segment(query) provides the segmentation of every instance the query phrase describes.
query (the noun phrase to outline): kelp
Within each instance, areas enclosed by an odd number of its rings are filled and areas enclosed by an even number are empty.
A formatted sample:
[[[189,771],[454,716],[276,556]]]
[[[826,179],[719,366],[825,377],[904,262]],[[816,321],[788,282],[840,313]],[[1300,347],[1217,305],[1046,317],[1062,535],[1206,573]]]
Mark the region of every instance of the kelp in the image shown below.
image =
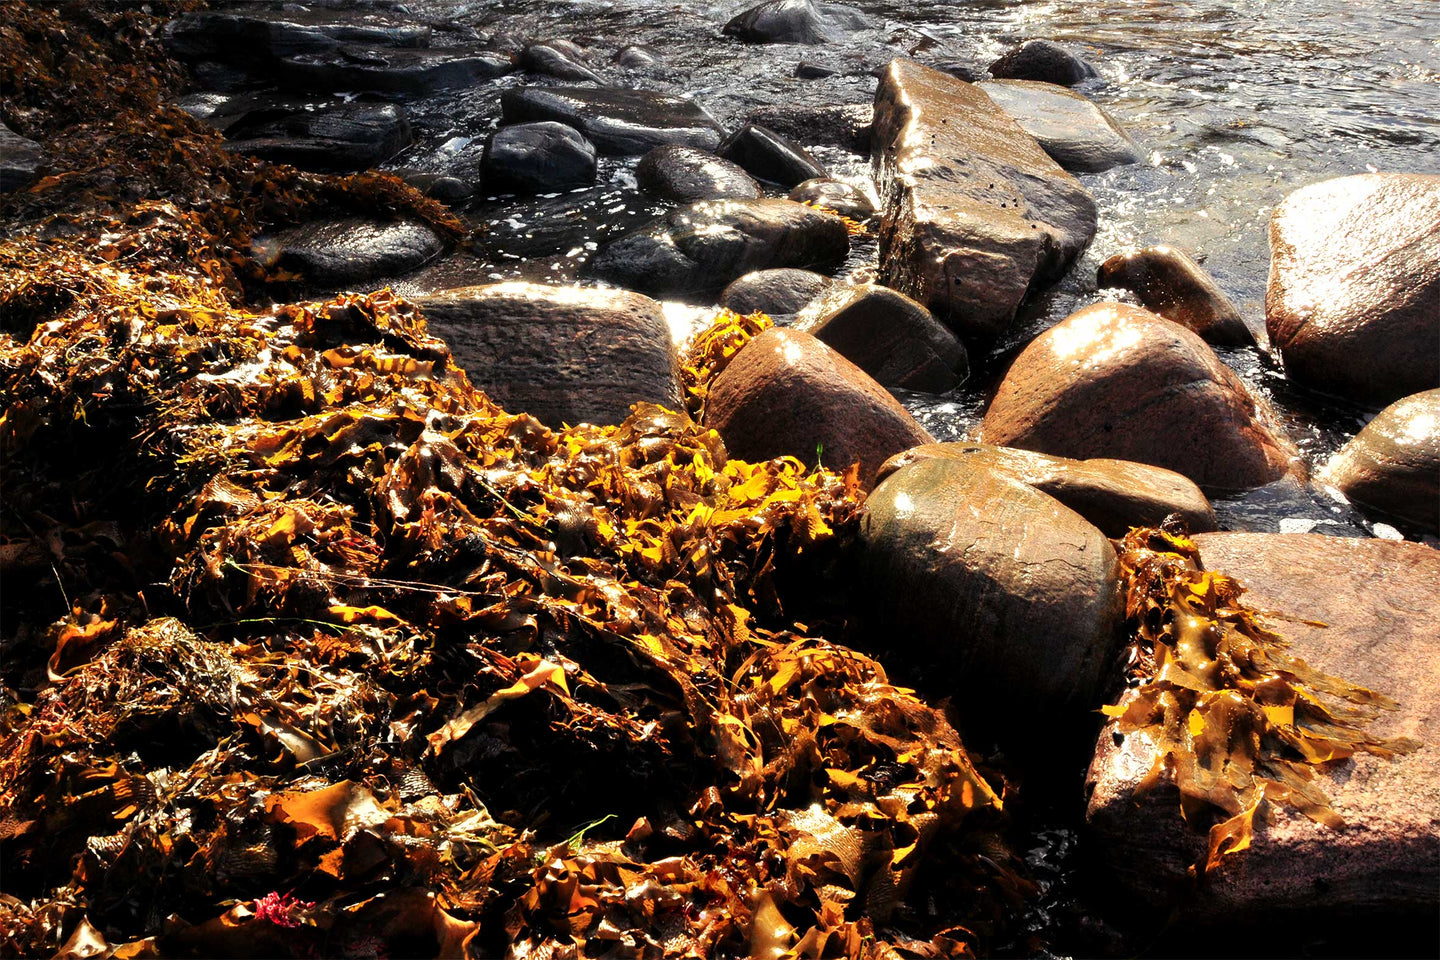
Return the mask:
[[[1143,794],[1168,777],[1179,790],[1182,817],[1208,832],[1207,853],[1192,870],[1200,876],[1252,844],[1254,820],[1266,803],[1284,805],[1329,828],[1343,825],[1315,774],[1361,751],[1388,758],[1420,747],[1409,738],[1381,738],[1364,731],[1365,724],[1397,705],[1385,696],[1319,671],[1287,652],[1284,638],[1260,624],[1256,612],[1242,601],[1243,587],[1236,579],[1201,567],[1197,546],[1179,529],[1133,529],[1122,543],[1121,560],[1127,593],[1127,614],[1136,630],[1131,673],[1139,685],[1116,705],[1102,708],[1124,734],[1144,733],[1154,741],[1155,761],[1137,788]]]
[[[707,327],[697,332],[687,340],[680,370],[687,411],[698,421],[702,416],[710,384],[728,365],[731,359],[754,337],[773,326],[773,320],[764,313],[742,315],[730,310],[722,310]]]

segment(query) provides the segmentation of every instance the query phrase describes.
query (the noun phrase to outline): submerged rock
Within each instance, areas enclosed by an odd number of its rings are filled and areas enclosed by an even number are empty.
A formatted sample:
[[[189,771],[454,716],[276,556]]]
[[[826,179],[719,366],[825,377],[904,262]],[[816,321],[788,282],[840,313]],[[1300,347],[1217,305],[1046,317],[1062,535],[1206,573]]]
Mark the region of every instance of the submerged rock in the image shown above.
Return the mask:
[[[630,45],[621,49],[615,54],[613,61],[616,65],[624,69],[634,71],[644,70],[662,63],[663,59],[658,52],[646,46]]]
[[[1096,273],[1098,286],[1124,289],[1132,292],[1147,310],[1190,329],[1212,344],[1235,346],[1254,343],[1254,336],[1231,301],[1203,268],[1184,252],[1168,246],[1156,246],[1113,256],[1104,261]]]
[[[557,122],[535,122],[503,127],[494,133],[486,145],[481,164],[486,189],[509,189],[530,192],[549,192],[583,187],[595,182],[597,167],[596,148],[574,128]]]
[[[636,168],[636,176],[641,189],[652,196],[684,203],[706,200],[731,199],[756,199],[762,196],[760,185],[738,165],[704,150],[680,145],[665,145],[648,152]]]
[[[813,467],[817,462],[840,473],[859,462],[861,484],[868,489],[876,467],[895,453],[934,440],[883,387],[828,346],[803,332],[772,327],[748,342],[710,386],[702,424],[719,432],[732,456],[756,462],[780,456],[792,456]]]
[[[990,74],[996,78],[1037,81],[1064,86],[1071,86],[1099,75],[1094,66],[1061,45],[1042,39],[1027,40],[990,64]]]
[[[375,13],[342,17],[322,11],[295,10],[273,11],[251,6],[228,10],[207,10],[185,13],[166,24],[162,33],[167,48],[180,59],[248,63],[335,51],[343,44],[400,47],[427,47],[433,30],[428,26]]]
[[[1363,401],[1385,404],[1405,395],[1440,386],[1440,192],[1440,175],[1398,174],[1362,174],[1325,181],[1293,192],[1274,211],[1270,225],[1271,267],[1266,300],[1267,329],[1290,377],[1299,383]]]
[[[980,88],[1016,121],[1058,163],[1067,170],[1081,172],[1100,172],[1119,165],[1138,163],[1142,158],[1138,148],[1107,112],[1083,95],[1055,84],[1020,80],[999,80],[979,83]]]
[[[759,108],[746,115],[746,123],[768,128],[798,143],[832,146],[863,153],[869,149],[870,127],[873,109],[869,103],[861,104],[784,104]]]
[[[743,315],[759,312],[775,317],[786,317],[796,314],[813,300],[835,285],[835,281],[818,273],[798,268],[774,268],[750,272],[736,279],[726,286],[718,299],[721,306]]]
[[[275,248],[281,266],[299,273],[309,283],[317,285],[347,285],[408,272],[418,268],[442,252],[445,245],[438,235],[426,225],[412,221],[378,222],[357,218],[342,218],[305,223],[280,231],[260,244]]]
[[[857,221],[867,220],[874,216],[875,208],[870,199],[856,187],[846,182],[827,178],[817,178],[804,181],[791,190],[788,196],[790,200],[807,203]]]
[[[920,304],[894,290],[875,284],[838,284],[804,308],[796,319],[795,328],[814,335],[887,387],[892,387],[931,392],[943,392],[954,388],[969,375],[968,358],[964,346]]]
[[[222,127],[232,150],[276,163],[287,163],[304,169],[325,172],[356,172],[383,163],[410,143],[413,131],[403,109],[394,103],[332,102],[316,104],[278,98],[244,98],[219,110],[210,121]]]
[[[415,95],[474,85],[510,72],[515,66],[510,58],[482,48],[399,49],[345,45],[333,51],[288,57],[269,65],[263,73],[286,85],[309,90],[332,92],[362,90]]]
[[[826,171],[804,148],[775,132],[755,124],[746,124],[723,141],[716,151],[719,155],[738,164],[755,177],[790,188],[808,179],[826,177]]]
[[[447,290],[417,299],[433,333],[443,338],[474,384],[509,411],[529,413],[550,427],[586,422],[601,425],[619,424],[628,416],[631,405],[644,400],[674,410],[684,410],[676,354],[669,328],[657,301],[626,291],[509,282]]]
[[[723,28],[723,34],[754,43],[791,43],[815,45],[842,40],[847,33],[870,27],[869,20],[857,9],[833,3],[816,3],[811,0],[768,0],[735,16]]]
[[[1440,534],[1440,388],[1409,396],[1385,408],[1335,455],[1321,474],[1321,479],[1339,490],[1351,501],[1419,526],[1430,533]]]
[[[4,125],[0,123],[0,194],[10,193],[26,188],[33,182],[44,159],[44,151],[39,143],[19,135]]]
[[[1081,310],[1037,337],[1013,362],[986,413],[982,429],[985,442],[1079,459],[1102,457],[1136,461],[1175,470],[1208,491],[1248,489],[1277,480],[1295,468],[1295,451],[1270,430],[1260,407],[1233,371],[1191,330],[1138,308],[1116,303],[1101,303]]]
[[[877,90],[871,149],[882,212],[879,240],[880,281],[919,301],[963,337],[993,338],[1009,323],[1027,292],[1059,277],[1094,235],[1097,209],[1091,195],[978,87],[907,60],[892,61]]]
[[[1192,533],[1216,530],[1217,520],[1208,499],[1194,483],[1178,473],[1145,464],[1113,459],[1076,460],[1007,447],[971,442],[956,442],[919,446],[889,459],[879,470],[877,483],[908,464],[927,459],[947,459],[968,462],[1022,483],[1052,497],[1100,529],[1107,537],[1120,538],[1134,526],[1157,526],[1171,514],[1178,514]]]
[[[603,78],[584,64],[577,58],[552,43],[533,44],[526,47],[519,58],[519,64],[527,70],[565,80],[584,81],[603,83]]]
[[[508,124],[538,121],[556,121],[576,128],[592,142],[600,153],[610,155],[642,155],[655,147],[666,144],[680,144],[713,151],[721,141],[720,125],[701,107],[691,100],[641,90],[612,87],[525,87],[506,91],[501,98],[503,121]]]
[[[468,199],[475,193],[472,184],[463,179],[448,174],[401,168],[389,171],[425,195],[445,203],[457,203]]]

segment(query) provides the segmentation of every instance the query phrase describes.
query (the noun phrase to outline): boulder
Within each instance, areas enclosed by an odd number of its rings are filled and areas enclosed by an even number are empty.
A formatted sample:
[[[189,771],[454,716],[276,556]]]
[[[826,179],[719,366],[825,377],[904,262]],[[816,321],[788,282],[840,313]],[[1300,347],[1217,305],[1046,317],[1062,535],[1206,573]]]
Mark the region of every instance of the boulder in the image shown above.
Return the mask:
[[[560,191],[586,186],[595,182],[597,166],[596,148],[574,128],[558,122],[535,122],[503,127],[494,133],[486,145],[481,164],[482,176],[486,189],[507,189],[536,193]]]
[[[676,351],[660,305],[646,297],[626,291],[509,282],[447,290],[417,299],[432,332],[449,343],[457,364],[467,372],[473,383],[508,411],[529,413],[551,427],[585,422],[603,425],[618,424],[627,417],[631,405],[645,400],[679,412],[684,410]]]
[[[1344,829],[1327,828],[1280,804],[1267,804],[1268,816],[1256,820],[1254,844],[1207,873],[1205,884],[1196,886],[1186,875],[1187,866],[1206,853],[1206,834],[1183,823],[1175,790],[1167,784],[1137,796],[1137,786],[1154,761],[1154,741],[1142,733],[1117,738],[1113,724],[1102,731],[1088,777],[1090,833],[1108,874],[1134,895],[1192,922],[1223,924],[1225,928],[1263,924],[1270,932],[1299,934],[1341,923],[1384,922],[1387,937],[1394,921],[1408,919],[1433,933],[1440,908],[1440,767],[1434,760],[1440,745],[1440,648],[1435,643],[1435,584],[1440,583],[1440,552],[1414,543],[1300,534],[1212,533],[1195,537],[1204,566],[1242,579],[1250,607],[1279,612],[1262,621],[1290,641],[1290,653],[1315,667],[1399,700],[1399,710],[1385,711],[1366,729],[1380,737],[1407,736],[1422,740],[1422,750],[1390,760],[1363,753],[1318,769],[1317,782],[1345,823]]]
[[[746,124],[724,140],[717,151],[720,156],[734,162],[756,177],[792,189],[805,180],[827,176],[824,168],[803,148],[776,132],[754,124]]]
[[[885,386],[931,392],[952,390],[968,376],[968,358],[964,347],[946,327],[938,322],[923,306],[894,290],[875,284],[836,284],[826,293],[806,306],[797,317],[794,327],[820,339]]]
[[[1274,211],[1270,226],[1271,266],[1266,301],[1267,330],[1290,379],[1316,388],[1378,405],[1440,385],[1440,200],[1440,175],[1398,174],[1362,174],[1325,181],[1293,192]]]
[[[1157,526],[1171,514],[1179,514],[1191,532],[1213,531],[1218,524],[1208,499],[1193,482],[1173,471],[1134,462],[1105,459],[1076,460],[1017,449],[970,442],[954,442],[918,446],[889,459],[878,471],[877,483],[911,463],[927,459],[947,459],[969,462],[1031,487],[1055,499],[1096,526],[1108,537],[1121,538],[1134,526]]]
[[[1231,301],[1203,268],[1184,252],[1168,246],[1156,246],[1113,256],[1104,261],[1097,272],[1097,283],[1102,287],[1112,287],[1131,291],[1146,309],[1193,331],[1214,345],[1239,346],[1254,343],[1254,336]]]
[[[772,327],[748,342],[711,384],[702,423],[719,432],[732,456],[756,462],[791,455],[813,467],[817,462],[840,473],[859,462],[861,483],[867,488],[876,468],[895,453],[934,440],[888,392],[852,363],[810,335],[792,330]]]
[[[541,121],[555,121],[577,128],[604,155],[643,155],[658,145],[680,144],[713,151],[721,141],[720,125],[701,107],[691,100],[641,90],[609,87],[525,87],[506,91],[501,98],[503,121],[507,124]]]
[[[929,686],[950,696],[962,716],[979,719],[985,714],[1003,710],[1005,729],[1038,729],[1037,719],[1066,714],[1080,716],[1100,704],[1122,641],[1118,558],[1108,539],[1085,519],[1045,494],[972,461],[930,459],[913,462],[888,476],[867,499],[861,522],[858,589],[867,644],[880,652],[923,664]]]
[[[424,195],[445,203],[457,203],[469,199],[475,192],[471,184],[458,177],[443,173],[416,170],[407,168],[400,168],[387,171],[399,177]]]
[[[794,268],[776,268],[750,272],[731,282],[720,294],[719,305],[743,315],[759,312],[775,317],[786,317],[796,314],[813,300],[835,285],[835,281],[811,271]]]
[[[639,71],[653,67],[662,63],[662,58],[656,51],[648,47],[637,45],[630,45],[621,49],[614,55],[613,62],[624,70]]]
[[[217,112],[209,121],[222,128],[228,140],[227,149],[277,163],[286,163],[308,170],[324,172],[355,172],[373,167],[395,155],[412,141],[412,128],[402,108],[393,104],[353,102],[330,102],[317,104],[274,98],[243,98]]]
[[[598,84],[604,82],[603,78],[577,59],[550,43],[544,44],[532,44],[526,47],[519,58],[519,64],[527,70],[565,80],[594,82]]]
[[[1138,148],[1107,112],[1083,95],[1055,84],[1021,80],[998,80],[979,83],[981,89],[1035,139],[1054,160],[1067,170],[1082,172],[1100,172],[1116,166],[1138,163],[1142,158]]]
[[[725,35],[756,43],[790,43],[816,45],[842,40],[848,32],[869,28],[870,22],[859,10],[838,4],[816,3],[811,0],[768,0],[735,16],[722,28]]]
[[[810,204],[856,221],[868,220],[875,215],[875,208],[869,197],[853,185],[842,181],[826,178],[816,178],[802,182],[793,189],[787,197],[791,200]]]
[[[1094,66],[1061,45],[1043,39],[1027,40],[993,62],[989,68],[992,76],[998,79],[1030,80],[1064,86],[1071,86],[1099,75]]]
[[[782,104],[759,108],[746,115],[745,122],[770,129],[798,143],[831,146],[853,151],[864,152],[869,150],[869,134],[873,108],[869,103],[861,104]]]
[[[359,46],[346,44],[330,51],[286,57],[267,64],[258,64],[254,73],[265,76],[290,87],[314,91],[335,92],[360,90],[397,94],[420,95],[442,90],[473,86],[511,71],[515,66],[509,57],[478,47],[455,47],[419,49]]]
[[[636,168],[636,176],[641,189],[648,194],[662,199],[685,203],[706,200],[731,199],[756,199],[762,196],[761,188],[752,177],[736,164],[703,150],[681,145],[664,145],[647,153]]]
[[[839,267],[848,250],[848,234],[841,218],[785,199],[705,201],[678,209],[643,228],[605,244],[587,266],[588,275],[656,296],[714,293],[734,279],[750,271],[773,267],[804,267],[829,272]]]
[[[1353,502],[1412,523],[1430,533],[1440,534],[1440,388],[1406,397],[1384,409],[1333,457],[1321,474],[1321,479]]]
[[[445,247],[441,238],[425,224],[404,220],[385,223],[348,217],[308,222],[287,228],[257,242],[257,247],[274,249],[280,266],[300,273],[306,282],[321,286],[349,285],[413,271],[440,254]]]
[[[237,63],[247,65],[301,55],[331,52],[346,44],[411,48],[428,46],[433,32],[429,26],[374,13],[340,18],[323,11],[290,10],[272,11],[251,6],[228,10],[205,10],[183,14],[166,24],[161,34],[168,50],[179,59]]]
[[[1277,480],[1292,470],[1296,452],[1269,429],[1266,415],[1236,375],[1191,330],[1138,308],[1118,303],[1100,303],[1077,312],[1036,338],[1013,362],[986,413],[982,429],[984,442],[1080,459],[1106,457],[1150,464],[1179,472],[1209,492],[1248,489]]]
[[[833,76],[839,73],[839,69],[831,65],[815,61],[801,60],[791,75],[798,79],[820,79]]]
[[[0,194],[6,194],[26,188],[35,180],[44,158],[44,151],[39,143],[19,135],[0,123]]]
[[[1097,209],[1091,195],[978,87],[903,59],[890,63],[877,89],[871,147],[882,213],[879,235],[880,281],[919,301],[963,337],[993,338],[1009,323],[1026,294],[1035,287],[1058,278],[1094,235]]]

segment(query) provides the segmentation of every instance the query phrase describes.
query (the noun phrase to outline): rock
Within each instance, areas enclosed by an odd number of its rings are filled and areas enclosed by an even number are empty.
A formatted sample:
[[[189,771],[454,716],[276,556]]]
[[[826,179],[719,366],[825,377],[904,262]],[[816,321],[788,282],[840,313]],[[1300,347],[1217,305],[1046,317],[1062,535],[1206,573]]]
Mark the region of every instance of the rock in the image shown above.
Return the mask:
[[[208,10],[183,14],[166,24],[161,33],[168,51],[181,59],[231,62],[252,66],[258,61],[268,62],[289,57],[335,51],[343,44],[400,47],[423,47],[429,44],[432,30],[427,26],[374,14],[340,19],[323,12],[295,11],[269,11],[251,7],[225,11]]]
[[[1440,552],[1412,543],[1299,534],[1211,533],[1195,538],[1205,566],[1243,580],[1249,606],[1287,615],[1264,620],[1290,642],[1290,653],[1315,667],[1399,700],[1398,711],[1384,711],[1367,729],[1378,737],[1409,736],[1424,742],[1420,751],[1391,760],[1364,754],[1316,770],[1318,783],[1347,824],[1342,830],[1327,828],[1279,804],[1268,804],[1269,823],[1257,822],[1255,844],[1208,873],[1204,885],[1189,883],[1185,868],[1205,853],[1205,834],[1183,824],[1174,788],[1164,786],[1138,797],[1135,788],[1152,763],[1154,745],[1146,734],[1127,735],[1117,747],[1112,725],[1103,730],[1089,776],[1088,825],[1107,872],[1134,895],[1167,910],[1174,907],[1188,923],[1219,923],[1228,928],[1257,923],[1278,934],[1308,930],[1343,919],[1348,923],[1418,921],[1434,935],[1434,920],[1440,907],[1440,768],[1434,761],[1440,742],[1440,650],[1435,643],[1435,584],[1440,583]]]
[[[761,188],[742,168],[707,151],[680,145],[665,145],[648,152],[636,168],[636,176],[642,190],[653,196],[682,203],[733,198],[756,199],[762,196]]]
[[[229,94],[207,91],[184,94],[175,101],[175,106],[197,120],[208,121],[224,112],[236,98]]]
[[[426,196],[448,204],[461,202],[470,198],[474,192],[472,186],[464,180],[448,174],[402,168],[387,171],[397,176]]]
[[[863,152],[869,150],[869,133],[873,109],[870,104],[787,104],[759,108],[749,113],[745,119],[746,123],[765,127],[799,143],[831,146],[853,151]]]
[[[796,314],[813,300],[835,285],[835,281],[811,271],[793,268],[776,268],[750,272],[731,282],[720,294],[719,305],[743,315],[759,312],[775,317],[786,317]]]
[[[1157,526],[1171,514],[1179,514],[1193,533],[1216,530],[1217,522],[1210,502],[1194,483],[1177,473],[1145,464],[1109,459],[1076,460],[1028,451],[973,442],[955,442],[916,447],[890,458],[878,471],[877,483],[914,461],[939,458],[969,462],[1033,488],[1052,497],[1090,522],[1109,538],[1122,538],[1133,526]]]
[[[985,70],[967,61],[947,59],[943,60],[924,60],[924,65],[970,83],[975,83],[984,80],[987,74]]]
[[[813,61],[802,60],[797,65],[792,75],[798,79],[820,79],[833,76],[839,73],[839,69],[826,64]]]
[[[954,388],[968,376],[968,357],[962,344],[921,305],[894,290],[874,284],[838,284],[804,308],[796,319],[795,328],[811,334],[865,371],[883,386],[930,392],[944,392]]]
[[[1113,256],[1104,261],[1096,273],[1098,286],[1124,289],[1132,292],[1146,309],[1193,331],[1212,344],[1234,346],[1246,345],[1254,342],[1254,336],[1231,301],[1202,267],[1184,252],[1168,246],[1156,246]]]
[[[992,76],[998,79],[1031,80],[1063,86],[1071,86],[1099,75],[1094,66],[1062,46],[1046,40],[1037,39],[1026,41],[993,62],[989,68]]]
[[[1351,501],[1412,523],[1430,533],[1440,534],[1440,388],[1408,396],[1384,409],[1333,457],[1320,476]]]
[[[500,76],[515,68],[509,57],[479,47],[453,47],[429,49],[400,49],[343,45],[336,50],[284,58],[265,66],[265,74],[288,86],[313,91],[336,92],[357,90],[416,95],[469,86]]]
[[[520,65],[528,70],[566,80],[604,83],[603,78],[598,74],[551,44],[533,44],[525,48],[519,60]]]
[[[260,243],[277,251],[281,266],[301,274],[307,282],[316,285],[346,285],[412,271],[441,253],[445,243],[426,225],[412,221],[376,222],[356,217],[308,222],[282,230]]]
[[[509,282],[447,290],[417,299],[432,332],[448,342],[456,361],[476,385],[511,413],[527,412],[551,427],[586,422],[603,425],[622,423],[634,402],[651,402],[679,412],[684,410],[676,351],[660,305],[646,297],[626,291]]]
[[[1081,94],[1055,84],[1020,80],[1001,80],[980,83],[981,89],[1031,135],[1054,160],[1067,170],[1083,172],[1100,172],[1116,166],[1138,163],[1142,157],[1136,145],[1107,112]]]
[[[631,45],[623,48],[615,54],[613,61],[616,65],[624,69],[634,71],[644,70],[662,63],[662,57],[651,48],[637,45]]]
[[[590,275],[627,288],[655,295],[681,295],[714,292],[746,272],[773,267],[804,267],[829,272],[839,267],[848,250],[848,234],[840,218],[784,199],[706,201],[683,207],[633,233],[606,243],[586,267]]]
[[[36,178],[40,167],[44,160],[44,151],[39,143],[19,135],[4,125],[0,123],[0,194],[6,194],[27,188]]]
[[[854,186],[846,182],[827,178],[817,178],[803,181],[791,191],[787,198],[793,201],[807,203],[857,221],[869,220],[875,213],[875,206],[866,195]]]
[[[722,136],[719,124],[702,108],[692,101],[642,90],[604,87],[526,87],[506,91],[501,99],[504,122],[508,124],[536,121],[556,121],[576,128],[592,142],[600,153],[610,155],[642,155],[658,145],[679,144],[714,151]]]
[[[756,43],[793,43],[815,45],[841,40],[848,32],[868,28],[870,22],[859,10],[837,4],[816,3],[811,0],[768,0],[733,17],[722,30],[725,35]]]
[[[210,122],[222,124],[229,149],[276,163],[288,163],[303,169],[326,172],[355,172],[375,166],[393,156],[411,142],[412,128],[402,108],[391,103],[333,102],[316,105],[256,98],[243,100],[224,111],[239,113],[234,121],[217,113]]]
[[[754,124],[746,124],[723,141],[717,151],[720,156],[736,163],[758,178],[791,188],[808,179],[826,177],[826,171],[805,149],[775,132]]]
[[[905,449],[933,439],[887,391],[846,359],[807,333],[772,327],[748,342],[711,384],[702,423],[720,433],[731,456],[758,462],[781,456],[793,456],[812,466],[818,462],[841,473],[858,461],[861,483],[867,488],[875,470],[884,460]]]
[[[1066,713],[1078,717],[1099,705],[1121,643],[1122,606],[1118,582],[1119,562],[1112,546],[1099,530],[1056,500],[971,460],[928,459],[909,464],[884,479],[867,499],[861,522],[858,593],[864,598],[862,620],[874,648],[924,663],[927,677],[971,718],[1003,708],[1006,729],[1038,729],[1038,720]]]
[[[1248,489],[1279,479],[1291,470],[1295,451],[1271,432],[1260,409],[1237,376],[1191,330],[1138,308],[1116,303],[1102,303],[1081,310],[1039,336],[1014,360],[985,416],[982,429],[984,442],[1079,459],[1106,457],[1150,464],[1179,472],[1209,492]]]
[[[1060,276],[1093,236],[1096,224],[1096,204],[1084,187],[1060,167],[978,87],[903,59],[891,62],[877,90],[871,148],[882,213],[879,235],[880,281],[921,302],[962,337],[993,338],[1009,323],[1027,292]]]
[[[1271,268],[1266,300],[1267,329],[1291,379],[1318,389],[1378,404],[1440,385],[1440,192],[1440,175],[1396,174],[1364,174],[1325,181],[1293,192],[1275,210],[1270,224]]]
[[[481,165],[483,181],[487,189],[497,188],[539,193],[566,190],[589,185],[595,182],[597,166],[596,148],[574,128],[557,122],[535,122],[503,127],[493,134],[486,146]]]

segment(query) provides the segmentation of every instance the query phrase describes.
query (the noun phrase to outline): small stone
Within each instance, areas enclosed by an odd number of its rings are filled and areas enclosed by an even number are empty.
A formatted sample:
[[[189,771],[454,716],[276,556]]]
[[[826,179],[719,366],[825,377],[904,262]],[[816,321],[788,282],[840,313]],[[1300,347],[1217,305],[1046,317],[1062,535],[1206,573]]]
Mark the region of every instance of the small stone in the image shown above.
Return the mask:
[[[998,79],[1030,80],[1065,86],[1071,86],[1099,75],[1094,66],[1062,46],[1047,40],[1036,39],[1026,41],[990,64],[990,74]]]
[[[817,178],[804,181],[793,189],[788,196],[793,201],[805,203],[827,210],[856,221],[866,221],[875,215],[875,208],[869,197],[853,185],[845,182],[828,178]]]
[[[1146,309],[1190,329],[1212,344],[1232,346],[1248,345],[1254,342],[1254,336],[1231,301],[1203,268],[1184,252],[1168,246],[1156,246],[1110,257],[1098,268],[1097,279],[1098,286],[1124,289],[1132,292]]]
[[[604,83],[603,78],[592,70],[557,48],[552,44],[532,44],[523,51],[519,60],[521,66],[530,71],[566,80]]]
[[[597,164],[595,147],[572,127],[556,122],[536,122],[503,127],[494,134],[486,146],[481,165],[483,180],[486,190],[509,189],[538,193],[566,190],[589,185],[595,181]]]

